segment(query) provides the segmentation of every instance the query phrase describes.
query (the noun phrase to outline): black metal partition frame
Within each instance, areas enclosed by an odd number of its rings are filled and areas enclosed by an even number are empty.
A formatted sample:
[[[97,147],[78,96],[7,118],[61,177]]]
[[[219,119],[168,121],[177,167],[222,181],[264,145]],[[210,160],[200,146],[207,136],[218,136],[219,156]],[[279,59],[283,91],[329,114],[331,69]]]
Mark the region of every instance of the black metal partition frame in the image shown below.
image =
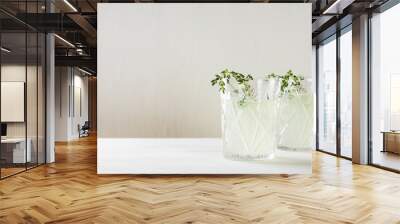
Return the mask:
[[[7,125],[7,135],[2,137],[2,142],[0,145],[0,180],[36,167],[46,163],[46,81],[47,74],[46,63],[46,33],[40,31],[34,28],[27,23],[22,21],[2,7],[12,1],[4,1],[0,6],[0,82],[1,80],[0,90],[3,90],[3,83],[15,82],[24,83],[23,91],[23,120],[14,121],[2,119],[0,114],[0,123]],[[30,13],[39,13],[46,4],[46,0],[27,0],[23,1],[16,1],[20,11],[18,15]],[[10,146],[8,142],[11,139],[19,139],[24,150],[22,163],[20,156],[17,163],[16,156],[17,146]],[[0,105],[0,111],[8,110]],[[5,90],[0,92],[0,101],[2,101],[1,95]]]
[[[344,27],[340,29],[338,27],[337,32],[320,41],[316,46],[316,59],[315,57],[316,63],[316,150],[322,152],[332,155],[351,160],[351,158],[342,155],[341,150],[341,122],[340,113],[341,115],[340,105],[341,101],[340,96],[341,71],[340,60],[340,38],[343,34],[347,32],[351,32],[351,23]],[[319,69],[320,69],[319,60],[320,57],[319,52],[320,44],[329,42],[331,41],[336,41],[336,101],[336,153],[329,152],[321,148],[320,149],[319,139],[320,135],[319,124],[320,120],[319,115],[320,97],[319,93],[320,85],[320,78]]]

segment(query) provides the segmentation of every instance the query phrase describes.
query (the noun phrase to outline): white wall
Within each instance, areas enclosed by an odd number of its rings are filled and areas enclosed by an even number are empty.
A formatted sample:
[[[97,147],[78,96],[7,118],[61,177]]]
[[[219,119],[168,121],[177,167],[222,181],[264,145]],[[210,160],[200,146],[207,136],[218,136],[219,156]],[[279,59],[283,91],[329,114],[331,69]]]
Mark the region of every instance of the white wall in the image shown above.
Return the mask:
[[[75,68],[69,67],[56,67],[55,94],[55,141],[67,141],[79,138],[78,128],[78,124],[83,125],[84,122],[88,120],[88,78],[81,72]],[[82,112],[80,113],[77,105],[82,105]],[[79,95],[78,91],[80,91],[81,98],[80,96],[81,103],[77,102],[80,98],[76,97]]]
[[[69,130],[68,120],[69,114],[69,98],[68,91],[70,81],[70,77],[68,67],[56,67],[55,70],[55,141],[66,141],[70,138],[68,136]]]
[[[28,78],[27,97],[27,122],[29,123],[23,122],[7,122],[7,133],[8,137],[25,137],[25,126],[28,125],[28,136],[35,134],[36,136],[37,126],[37,116],[36,111],[37,107],[36,88],[36,66],[28,66],[17,64],[7,64],[1,66],[1,81],[6,82],[26,82],[26,77]],[[6,108],[1,109],[6,111]]]
[[[7,63],[1,66],[1,82],[24,82],[26,86],[26,108],[24,105],[17,109],[26,112],[26,121],[18,122],[7,122],[7,137],[12,138],[19,138],[27,136],[28,139],[30,139],[32,155],[32,161],[36,161],[36,157],[39,158],[39,163],[44,163],[45,138],[45,121],[44,102],[45,98],[44,79],[44,74],[41,66],[35,66],[16,63]],[[10,108],[6,108],[2,108],[3,112]],[[20,111],[12,111],[10,112],[19,113]],[[2,98],[7,97],[2,94]],[[40,155],[37,157],[37,151]],[[12,108],[11,109],[15,110],[18,108]]]
[[[30,74],[28,75],[35,74],[36,76],[36,68],[32,66],[30,66],[26,67],[25,65],[15,64],[7,64],[1,66],[1,81],[6,82],[15,82],[13,81],[21,82],[25,82],[26,84],[26,74]],[[26,126],[24,122],[12,122],[7,124],[7,133],[9,137],[21,137],[25,136],[25,126]],[[5,110],[5,108],[2,109]]]
[[[71,130],[73,138],[75,138],[79,137],[79,133],[77,128],[78,124],[81,126],[83,125],[85,121],[88,121],[88,77],[86,76],[82,76],[83,73],[79,72],[80,71],[75,70],[74,81],[73,85],[74,87],[74,106],[72,110],[74,111],[71,122],[72,130]]]
[[[311,36],[310,27],[311,13],[309,4],[99,4],[98,21],[98,102],[99,138],[144,137],[220,137],[220,112],[219,97],[216,88],[210,86],[210,81],[216,73],[226,68],[258,75],[274,72],[283,73],[290,69],[306,76],[311,76]]]

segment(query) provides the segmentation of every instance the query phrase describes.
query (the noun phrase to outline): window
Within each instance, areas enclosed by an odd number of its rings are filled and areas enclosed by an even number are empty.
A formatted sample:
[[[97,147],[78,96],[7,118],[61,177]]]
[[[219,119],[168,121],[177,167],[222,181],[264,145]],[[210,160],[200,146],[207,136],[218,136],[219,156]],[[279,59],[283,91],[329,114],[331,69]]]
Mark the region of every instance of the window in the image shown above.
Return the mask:
[[[318,102],[318,149],[325,151],[332,153],[336,153],[336,83],[336,39],[337,38],[333,37],[325,43],[319,45],[318,52]]]
[[[371,136],[372,146],[370,155],[370,159],[373,164],[397,170],[400,170],[400,100],[400,65],[399,61],[400,43],[400,31],[398,27],[400,19],[400,5],[397,5],[381,13],[373,15],[371,19],[371,38],[372,42],[371,57],[372,61],[371,66],[371,96],[370,100],[371,108],[370,114],[371,126]]]
[[[351,26],[350,26],[343,31],[340,37],[340,123],[340,154],[345,157],[352,158],[352,37]]]

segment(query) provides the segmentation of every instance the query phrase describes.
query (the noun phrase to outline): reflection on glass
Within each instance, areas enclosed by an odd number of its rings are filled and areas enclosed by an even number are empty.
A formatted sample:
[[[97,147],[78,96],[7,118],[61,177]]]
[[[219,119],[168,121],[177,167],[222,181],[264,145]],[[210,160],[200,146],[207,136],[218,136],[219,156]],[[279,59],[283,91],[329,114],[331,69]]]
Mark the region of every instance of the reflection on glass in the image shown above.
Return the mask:
[[[336,41],[334,37],[333,40],[319,46],[318,50],[319,78],[319,85],[318,90],[319,94],[318,111],[319,115],[318,132],[319,132],[318,137],[319,149],[327,152],[336,153]]]
[[[1,70],[1,129],[2,137],[0,147],[0,179],[36,166],[45,162],[45,60],[46,56],[45,51],[45,35],[36,30],[19,22],[0,11],[0,17],[3,21],[7,21],[6,26],[0,26],[0,32],[1,56],[0,60]],[[1,1],[0,6],[9,10],[12,14],[16,14],[21,16],[25,13],[44,13],[46,0],[36,0],[34,1]]]
[[[341,68],[340,76],[341,74],[340,83],[340,109],[341,131],[341,155],[351,158],[352,156],[352,34],[351,30],[341,35],[340,40],[340,70]]]
[[[27,151],[26,136],[25,104],[26,74],[26,54],[25,33],[2,33],[1,38],[1,46],[9,51],[2,51],[1,64],[1,119],[2,127],[1,152],[1,164],[2,168],[1,173],[2,177],[8,176],[26,170],[26,161],[30,162],[30,150]]]
[[[400,5],[397,5],[382,13],[374,15],[372,19],[372,78],[371,82],[372,88],[371,112],[372,128],[372,163],[393,169],[400,170],[400,132],[400,105],[399,101],[400,97],[400,65],[398,57],[400,50],[400,31],[398,28],[398,21],[400,21]]]

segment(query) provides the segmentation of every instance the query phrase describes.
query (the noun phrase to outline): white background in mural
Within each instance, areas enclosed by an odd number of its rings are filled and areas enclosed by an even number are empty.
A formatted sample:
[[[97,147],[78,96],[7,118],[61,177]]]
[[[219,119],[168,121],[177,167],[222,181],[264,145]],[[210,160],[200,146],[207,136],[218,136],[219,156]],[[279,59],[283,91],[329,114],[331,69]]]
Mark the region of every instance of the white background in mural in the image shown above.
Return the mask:
[[[98,173],[305,173],[311,171],[311,154],[299,152],[283,153],[281,157],[268,161],[246,162],[226,160],[222,155],[221,128],[221,108],[219,96],[215,87],[211,87],[210,81],[215,74],[226,68],[253,74],[257,77],[272,72],[283,73],[290,69],[307,77],[311,77],[311,5],[307,4],[99,4],[98,21],[98,148]]]

